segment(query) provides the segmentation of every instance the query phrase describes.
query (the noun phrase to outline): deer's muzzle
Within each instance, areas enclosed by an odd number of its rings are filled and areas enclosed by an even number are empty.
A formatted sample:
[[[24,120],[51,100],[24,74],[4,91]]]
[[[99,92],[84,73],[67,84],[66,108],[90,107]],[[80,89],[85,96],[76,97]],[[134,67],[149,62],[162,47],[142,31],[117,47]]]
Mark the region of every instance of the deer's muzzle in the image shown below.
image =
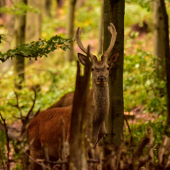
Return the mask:
[[[100,82],[105,82],[106,81],[106,77],[104,76],[100,76],[96,79]]]

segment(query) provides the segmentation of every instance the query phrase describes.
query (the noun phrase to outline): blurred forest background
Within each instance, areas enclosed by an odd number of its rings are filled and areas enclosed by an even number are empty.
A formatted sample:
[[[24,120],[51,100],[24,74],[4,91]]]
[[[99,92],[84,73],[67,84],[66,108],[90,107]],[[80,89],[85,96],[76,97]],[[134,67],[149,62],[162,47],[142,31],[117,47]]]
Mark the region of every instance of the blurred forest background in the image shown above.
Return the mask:
[[[77,53],[82,51],[78,47],[75,41],[75,33],[78,26],[82,31],[82,40],[86,46],[90,43],[92,53],[99,55],[102,53],[103,29],[102,14],[103,0],[80,0],[76,2],[76,0],[22,0],[0,0],[0,50],[1,54],[0,67],[0,113],[6,121],[8,129],[11,165],[13,169],[22,169],[21,161],[22,155],[22,151],[26,143],[25,130],[28,124],[30,115],[37,113],[48,108],[58,100],[65,94],[75,90],[75,82]],[[165,33],[162,27],[162,16],[159,1],[155,0],[151,1],[147,0],[125,0],[124,41],[124,61],[123,82],[124,104],[124,112],[129,123],[124,125],[124,134],[129,141],[132,138],[135,146],[142,137],[148,127],[153,127],[154,145],[156,150],[158,145],[162,142],[162,137],[167,115],[167,95],[166,84],[165,61],[165,51],[163,50],[164,42],[162,38]],[[50,50],[43,53],[40,48],[37,56],[29,57],[29,51],[27,55],[28,57],[20,61],[17,57],[10,58],[4,62],[6,52],[10,49],[15,49],[17,45],[25,43],[29,44],[32,43],[35,47],[43,45],[44,40],[50,40],[53,36],[58,45],[54,46],[48,42]],[[3,165],[2,158],[7,161],[6,151],[8,150],[6,144],[6,135],[2,120],[0,118],[0,170]],[[168,15],[170,15],[170,2],[166,0],[165,3]],[[16,57],[18,51],[13,50],[7,54],[15,53]],[[75,10],[73,18],[70,10]],[[22,52],[22,46],[17,49]],[[67,49],[69,44],[71,50]]]

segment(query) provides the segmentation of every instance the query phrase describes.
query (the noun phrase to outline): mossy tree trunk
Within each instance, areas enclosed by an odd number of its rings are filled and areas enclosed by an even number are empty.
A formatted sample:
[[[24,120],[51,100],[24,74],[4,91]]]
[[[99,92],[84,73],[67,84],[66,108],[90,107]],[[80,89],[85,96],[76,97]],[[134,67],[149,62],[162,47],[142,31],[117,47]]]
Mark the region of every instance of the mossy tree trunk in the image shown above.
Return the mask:
[[[68,8],[67,19],[67,38],[71,38],[73,37],[75,33],[74,28],[75,12],[76,4],[76,0],[69,0]],[[69,46],[70,48],[70,50],[67,50],[66,53],[66,60],[71,62],[72,61],[74,60],[74,55],[73,42],[71,42]]]
[[[164,0],[160,0],[161,7],[163,19],[163,24],[165,36],[164,37],[165,46],[164,47],[165,51],[165,55],[166,71],[166,80],[167,96],[167,117],[165,129],[165,133],[167,133],[169,137],[170,131],[170,57],[169,40],[169,30],[168,15],[166,9],[165,3]]]
[[[105,52],[109,45],[111,37],[111,35],[107,28],[110,23],[112,23],[115,25],[117,32],[117,37],[115,45],[113,49],[112,48],[112,52],[120,51],[120,55],[118,60],[114,67],[110,70],[109,81],[109,86],[110,104],[109,113],[106,119],[106,126],[107,132],[108,134],[104,140],[105,143],[120,145],[121,141],[123,138],[123,133],[124,115],[124,111],[123,90],[123,67],[124,45],[124,20],[125,4],[125,0],[104,0],[104,17],[103,15],[104,21],[104,41],[103,52],[104,50]]]
[[[15,35],[16,47],[19,44],[21,44],[25,42],[25,35],[26,19],[26,15],[16,15],[15,18]],[[23,88],[22,87],[22,83],[23,83],[25,79],[24,68],[25,68],[24,57],[20,56],[17,56],[14,60],[14,70],[16,75],[15,82],[15,87],[19,89]],[[23,2],[23,3],[27,4],[27,0],[15,0],[15,3],[19,3]]]
[[[165,57],[165,50],[164,45],[165,47],[165,42],[164,40],[165,34],[163,20],[162,11],[161,6],[159,0],[154,0],[153,3],[153,14],[154,30],[154,56],[158,57],[158,60],[156,62],[157,71],[158,75],[159,78],[164,79],[165,77],[165,63],[164,65]]]

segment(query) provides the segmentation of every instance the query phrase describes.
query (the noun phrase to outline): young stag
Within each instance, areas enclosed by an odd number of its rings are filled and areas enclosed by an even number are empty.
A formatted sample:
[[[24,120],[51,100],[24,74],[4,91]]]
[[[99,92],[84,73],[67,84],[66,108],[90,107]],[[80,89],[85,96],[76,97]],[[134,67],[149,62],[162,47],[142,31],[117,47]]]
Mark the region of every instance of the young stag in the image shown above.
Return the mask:
[[[97,60],[96,56],[90,53],[91,62],[92,66],[91,68],[92,74],[92,88],[90,91],[88,98],[87,111],[88,109],[88,115],[92,115],[93,120],[92,125],[93,130],[92,133],[92,142],[95,146],[100,139],[105,135],[106,131],[104,122],[109,108],[109,84],[108,86],[109,70],[117,60],[119,56],[119,52],[114,53],[110,56],[111,51],[115,43],[117,34],[116,30],[112,22],[108,28],[112,36],[111,37],[110,44],[108,48],[101,57],[101,61]],[[62,138],[63,131],[63,127],[62,118],[65,122],[65,128],[66,132],[65,133],[66,139],[69,143],[70,135],[70,126],[71,122],[72,105],[71,105],[67,107],[58,108],[54,108],[49,110],[46,110],[38,114],[32,121],[28,127],[28,139],[30,146],[31,156],[35,159],[43,157],[43,146],[45,145],[48,151],[48,157],[57,159],[61,158],[61,152],[60,145]],[[80,30],[78,27],[76,34],[76,40],[79,47],[83,52],[87,54],[87,50],[84,47],[81,41],[80,34]],[[78,57],[80,62],[85,66],[86,60],[86,56],[78,52]],[[33,169],[37,169],[37,164],[33,163]]]

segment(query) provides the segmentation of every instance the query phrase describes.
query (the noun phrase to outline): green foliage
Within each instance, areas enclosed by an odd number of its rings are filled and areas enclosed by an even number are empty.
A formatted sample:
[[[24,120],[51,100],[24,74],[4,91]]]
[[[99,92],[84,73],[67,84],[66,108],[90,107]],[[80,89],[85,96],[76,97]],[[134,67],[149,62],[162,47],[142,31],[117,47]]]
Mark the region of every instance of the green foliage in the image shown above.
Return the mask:
[[[2,43],[2,41],[6,41],[7,43],[7,40],[4,34],[0,34],[0,43]]]
[[[34,42],[34,41],[29,44],[20,44],[14,49],[10,49],[5,53],[0,52],[0,60],[3,62],[5,62],[7,59],[15,57],[25,57],[30,59],[33,58],[34,58],[36,61],[38,57],[42,57],[43,56],[47,57],[47,53],[48,54],[59,48],[65,51],[65,50],[69,48],[70,47],[66,44],[64,43],[68,43],[74,40],[72,39],[65,39],[60,36],[56,35],[57,36],[54,36],[48,40],[44,40],[40,39],[39,41]]]
[[[150,0],[126,0],[127,3],[130,3],[139,4],[142,8],[146,8],[148,11],[151,10],[150,3],[151,3]]]
[[[152,112],[160,114],[164,114],[167,110],[166,105],[166,90],[165,81],[158,78],[157,75],[158,68],[155,67],[155,65],[157,58],[153,57],[149,52],[142,51],[142,50],[137,48],[135,54],[130,54],[125,56],[124,61],[124,90],[125,110],[131,110],[131,109],[136,107],[140,105],[143,105],[146,112]]]
[[[151,21],[152,23],[152,17],[151,12],[146,10],[146,8],[142,8],[139,4],[133,3],[127,4],[126,2],[125,9],[125,19],[124,23],[126,27],[138,23],[142,26],[143,22],[144,19],[148,21]]]
[[[141,42],[135,43],[139,46],[134,46],[133,40],[125,43],[124,71],[124,95],[125,111],[129,111],[141,104],[144,108],[145,112],[152,112],[160,114],[160,115],[166,113],[166,96],[165,81],[161,80],[157,77],[157,71],[154,65],[157,59],[151,55],[151,53],[144,49]],[[19,105],[22,111],[23,116],[27,114],[32,104],[33,93],[29,87],[38,85],[40,89],[37,93],[37,98],[34,110],[34,114],[39,109],[43,110],[55,103],[60,97],[66,93],[74,90],[75,82],[76,64],[74,63],[61,64],[64,54],[58,50],[57,53],[51,54],[50,58],[42,58],[34,62],[33,64],[26,67],[26,81],[23,89],[17,92],[19,96]],[[65,39],[59,36],[55,36],[48,40],[41,40],[27,44],[18,45],[17,49],[10,50],[3,54],[0,51],[0,60],[4,61],[12,57],[23,56],[29,58],[35,58],[45,56],[56,49],[60,48],[65,50],[69,47],[64,43],[68,43],[73,40]],[[99,23],[101,5],[101,1],[96,0],[94,1],[86,1],[84,6],[83,6],[76,11],[76,16],[75,27],[80,26],[85,31],[86,35],[83,33],[83,37],[93,37],[94,40],[98,36],[97,32]],[[10,104],[16,104],[16,99],[14,91],[14,78],[12,68],[4,75],[0,75],[0,87],[1,91],[0,98],[0,109],[9,124],[13,123],[20,114],[18,110]],[[125,1],[132,4],[126,4],[125,27],[140,22],[145,18],[152,18],[151,12],[147,11],[148,0],[144,1],[138,0]],[[135,145],[143,135],[147,127],[150,126],[154,128],[154,137],[156,140],[156,144],[160,144],[164,128],[165,116],[163,116],[153,122],[149,122],[143,123],[139,121],[131,126]],[[63,15],[55,18],[44,18],[43,28],[42,31],[43,38],[49,38],[52,34],[55,35],[57,30],[63,29],[64,31],[67,25],[65,16],[66,16],[67,7],[65,6],[63,10]],[[27,11],[29,7],[23,6],[22,5],[10,10],[17,14],[17,8],[21,15]],[[6,143],[4,134],[0,132],[0,147],[4,154],[5,152],[5,143]],[[19,160],[20,155],[15,154],[14,152],[15,160]],[[0,41],[5,39],[4,35],[0,35]],[[13,142],[13,147],[17,148],[17,143]],[[128,48],[135,48],[129,52],[128,53]],[[139,6],[138,3],[143,3],[143,5]],[[16,169],[20,168],[17,163]],[[23,148],[19,145],[19,149]],[[18,9],[23,8],[21,11]],[[7,11],[10,9],[6,9],[6,13]]]
[[[16,164],[16,166],[11,170],[22,170],[23,168],[23,166],[19,163],[20,164]]]
[[[37,96],[35,105],[34,109],[34,113],[39,109],[43,110],[50,106],[57,101],[60,97],[66,93],[74,90],[75,81],[76,67],[75,63],[59,64],[55,67],[54,62],[51,64],[48,63],[48,58],[44,62],[45,64],[41,66],[39,65],[39,61],[34,61],[37,62],[33,65],[27,67],[26,76],[26,81],[22,90],[16,91],[18,95],[19,99],[19,105],[22,111],[24,117],[27,114],[32,105],[32,100],[34,97],[34,93],[29,89],[33,86],[37,86],[38,85],[40,89],[37,93]],[[1,91],[0,98],[0,109],[4,117],[8,119],[9,123],[14,122],[15,118],[20,116],[20,113],[18,109],[12,106],[12,105],[16,105],[16,97],[14,91],[14,77],[12,76],[13,72],[12,69],[10,72],[3,77],[3,81],[0,82],[0,88],[5,90]]]
[[[40,13],[40,11],[36,9],[31,6],[27,6],[26,4],[22,2],[23,3],[16,3],[12,5],[14,6],[10,7],[5,6],[0,8],[0,13],[6,13],[12,15],[25,15],[27,11],[35,13]]]
[[[75,16],[75,29],[74,27],[75,31],[77,27],[81,27],[82,30],[86,32],[83,33],[83,37],[87,37],[89,40],[89,31],[91,36],[91,37],[96,38],[98,35],[98,31],[99,23],[101,12],[101,1],[95,0],[91,1],[85,1],[84,5],[79,8],[76,9]],[[58,14],[57,18],[53,13],[54,17],[53,18],[45,17],[43,19],[44,25],[43,23],[42,32],[42,36],[45,38],[49,37],[57,31],[63,30],[61,31],[64,32],[65,32],[67,25],[67,13],[68,11],[67,7],[67,2],[66,2],[63,8],[62,12],[62,16]],[[56,10],[55,13],[56,15]],[[96,31],[91,31],[94,30]]]
[[[86,1],[84,6],[80,7],[77,11],[76,14],[77,22],[76,20],[76,25],[79,25],[77,26],[84,28],[82,29],[88,32],[92,30],[97,29],[99,26],[99,22],[101,14],[101,2],[99,1]]]
[[[162,137],[164,134],[164,130],[165,122],[164,124],[166,117],[164,116],[160,116],[159,119],[157,119],[151,122],[151,121],[143,123],[139,120],[138,123],[137,123],[130,125],[130,126],[132,133],[134,145],[137,145],[139,141],[144,135],[146,131],[147,128],[150,127],[153,129],[154,144],[155,146],[160,144],[162,141]],[[128,140],[130,136],[129,137],[129,132],[126,132],[126,136]]]

